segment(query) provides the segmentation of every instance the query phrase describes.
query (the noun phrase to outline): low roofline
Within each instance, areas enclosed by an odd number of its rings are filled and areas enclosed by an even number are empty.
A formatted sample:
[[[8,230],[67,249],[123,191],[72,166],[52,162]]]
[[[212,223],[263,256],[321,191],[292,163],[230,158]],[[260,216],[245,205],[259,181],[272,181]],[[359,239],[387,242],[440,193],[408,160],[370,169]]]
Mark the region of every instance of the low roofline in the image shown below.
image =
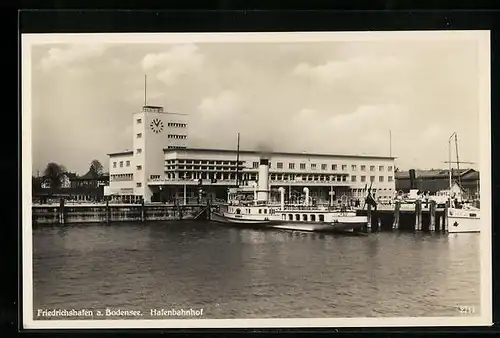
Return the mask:
[[[351,158],[360,158],[383,159],[395,159],[398,157],[390,156],[381,156],[359,155],[333,154],[315,153],[282,152],[268,151],[270,152],[251,150],[239,150],[240,153],[247,154],[256,154],[256,155],[265,153],[273,155],[281,155],[304,156],[334,157]],[[187,151],[210,152],[234,153],[238,152],[236,150],[228,149],[219,149],[197,148],[171,149],[167,148],[163,148],[164,153],[171,152],[183,152]]]
[[[107,155],[111,157],[113,156],[128,155],[133,155],[133,151],[121,151],[123,152],[108,153]]]

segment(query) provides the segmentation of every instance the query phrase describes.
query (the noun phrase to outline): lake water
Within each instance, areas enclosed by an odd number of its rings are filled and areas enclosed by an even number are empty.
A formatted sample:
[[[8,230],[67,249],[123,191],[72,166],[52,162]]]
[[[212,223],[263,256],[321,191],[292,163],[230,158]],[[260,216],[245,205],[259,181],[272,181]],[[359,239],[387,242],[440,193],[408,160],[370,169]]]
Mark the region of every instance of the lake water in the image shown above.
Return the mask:
[[[125,223],[37,227],[33,229],[34,305],[34,319],[49,319],[51,316],[38,316],[42,310],[91,310],[94,319],[108,319],[114,314],[104,310],[140,311],[140,319],[150,319],[154,308],[157,318],[187,318],[186,313],[170,312],[170,317],[159,310],[192,310],[190,318],[268,318],[436,316],[466,316],[459,311],[460,306],[475,307],[475,315],[479,315],[480,293],[479,234],[435,234],[388,232],[374,233],[361,237],[272,230],[250,230],[230,228],[209,223],[184,221],[177,222]]]

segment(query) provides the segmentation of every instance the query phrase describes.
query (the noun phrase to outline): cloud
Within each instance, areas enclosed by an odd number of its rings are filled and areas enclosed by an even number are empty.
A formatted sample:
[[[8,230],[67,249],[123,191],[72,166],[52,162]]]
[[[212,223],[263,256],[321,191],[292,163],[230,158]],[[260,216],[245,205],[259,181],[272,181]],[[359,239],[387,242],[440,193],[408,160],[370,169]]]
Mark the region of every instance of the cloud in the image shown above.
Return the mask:
[[[174,84],[178,78],[196,70],[200,69],[204,62],[204,57],[198,50],[198,46],[190,44],[188,45],[173,46],[169,51],[161,53],[155,53],[147,54],[141,61],[142,68],[146,71],[157,71],[156,75],[157,79],[168,85]]]
[[[389,72],[397,71],[405,64],[401,58],[397,58],[389,55],[368,55],[366,56],[356,56],[343,60],[332,60],[322,64],[314,65],[307,63],[300,63],[293,69],[292,74],[296,76],[310,78],[324,84],[330,84],[340,80],[347,79],[352,76],[364,76],[383,75]]]
[[[243,98],[234,91],[223,91],[216,96],[203,98],[201,102],[198,107],[198,110],[201,114],[203,118],[208,119],[219,119],[223,117],[230,117],[227,115],[232,115],[236,116],[241,112],[239,111],[243,106]]]
[[[45,57],[41,59],[40,65],[41,69],[45,71],[51,70],[57,67],[66,67],[72,64],[81,62],[91,58],[98,57],[104,53],[105,49],[104,45],[70,45],[69,47],[63,48],[54,47],[50,49]]]

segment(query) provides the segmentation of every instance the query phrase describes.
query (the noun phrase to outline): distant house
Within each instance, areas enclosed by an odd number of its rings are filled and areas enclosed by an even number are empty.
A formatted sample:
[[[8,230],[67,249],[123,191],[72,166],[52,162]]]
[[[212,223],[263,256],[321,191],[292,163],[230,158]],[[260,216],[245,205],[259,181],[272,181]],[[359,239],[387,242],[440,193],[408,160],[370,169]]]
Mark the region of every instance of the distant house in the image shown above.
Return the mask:
[[[67,200],[82,201],[101,201],[104,197],[104,186],[109,185],[109,174],[105,174],[98,176],[88,171],[84,176],[78,176],[74,173],[68,173],[63,176],[60,188],[52,188],[49,180],[45,178],[33,178],[33,194],[34,200],[43,201],[62,198]],[[35,182],[41,182],[39,184]]]
[[[450,171],[447,169],[433,169],[431,170],[415,170],[415,184],[417,189],[434,194],[440,194],[447,193],[450,187],[449,177]],[[456,170],[452,170],[452,192],[460,193],[464,199],[470,199],[478,197],[479,189],[479,173],[473,169],[461,169],[460,171]],[[401,191],[405,193],[409,192],[411,184],[409,171],[395,172],[396,188],[397,191]]]

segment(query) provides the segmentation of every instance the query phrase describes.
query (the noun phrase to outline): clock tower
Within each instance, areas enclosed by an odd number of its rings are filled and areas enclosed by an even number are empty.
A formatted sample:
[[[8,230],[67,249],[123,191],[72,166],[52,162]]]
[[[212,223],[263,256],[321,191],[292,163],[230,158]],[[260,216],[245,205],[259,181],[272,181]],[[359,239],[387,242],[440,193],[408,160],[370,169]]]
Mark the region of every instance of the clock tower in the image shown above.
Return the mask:
[[[150,188],[148,182],[154,179],[163,179],[165,171],[165,163],[164,148],[169,148],[182,149],[187,147],[187,116],[183,114],[178,114],[165,112],[163,107],[156,106],[144,105],[140,112],[134,114],[133,128],[134,132],[133,138],[134,152],[133,168],[134,174],[134,194],[143,196],[145,202],[150,202],[153,194],[153,189],[158,189],[157,186]]]

